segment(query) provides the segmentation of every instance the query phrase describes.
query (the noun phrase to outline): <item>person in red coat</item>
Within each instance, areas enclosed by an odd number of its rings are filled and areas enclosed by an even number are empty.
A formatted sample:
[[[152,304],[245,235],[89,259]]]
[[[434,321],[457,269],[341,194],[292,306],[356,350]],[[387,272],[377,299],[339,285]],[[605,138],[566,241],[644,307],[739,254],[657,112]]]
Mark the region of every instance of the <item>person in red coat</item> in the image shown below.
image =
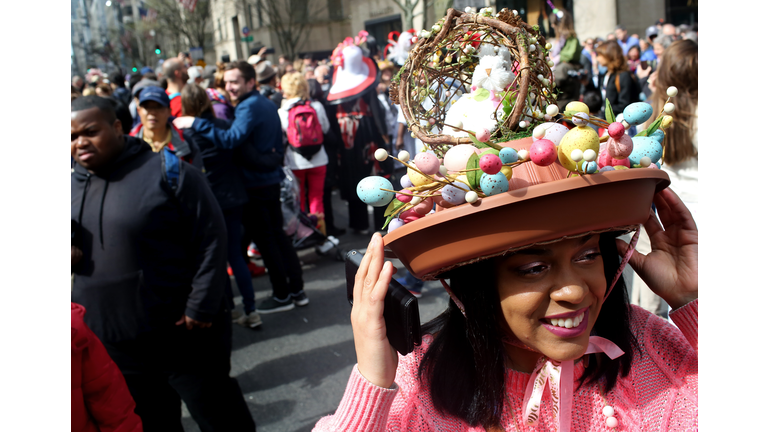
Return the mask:
[[[71,302],[71,431],[96,432],[139,432],[143,431],[141,419],[134,412],[135,404],[121,372],[109,356],[101,342],[83,321],[85,307]]]

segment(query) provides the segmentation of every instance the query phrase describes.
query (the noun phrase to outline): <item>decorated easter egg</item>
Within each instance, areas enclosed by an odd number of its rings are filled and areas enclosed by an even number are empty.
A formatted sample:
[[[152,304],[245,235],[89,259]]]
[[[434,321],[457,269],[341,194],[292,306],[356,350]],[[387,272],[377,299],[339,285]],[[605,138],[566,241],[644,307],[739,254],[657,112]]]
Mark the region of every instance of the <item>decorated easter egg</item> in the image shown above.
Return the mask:
[[[657,129],[649,136],[652,138],[661,143],[663,143],[663,140],[665,136],[665,134],[661,129]]]
[[[599,172],[604,172],[613,171],[616,169],[612,166],[605,166],[601,168],[600,167]]]
[[[619,139],[625,135],[625,128],[622,123],[617,121],[610,124],[608,128],[608,132],[609,136],[615,139]]]
[[[407,175],[414,186],[420,186],[428,184],[433,182],[434,180],[433,178],[425,176],[418,172],[410,168],[407,171]]]
[[[553,142],[547,139],[543,139],[536,141],[530,146],[529,151],[531,161],[535,164],[541,166],[546,166],[550,165],[556,161],[558,157],[557,154],[557,149]]]
[[[451,185],[445,185],[441,190],[442,199],[453,205],[459,205],[465,202],[465,197],[466,191],[458,187]]]
[[[407,174],[406,174],[401,177],[400,182],[402,188],[408,188],[414,186]]]
[[[503,164],[508,164],[512,163],[517,162],[519,156],[516,150],[512,148],[506,147],[499,152],[499,156]]]
[[[653,114],[653,109],[651,105],[645,102],[637,102],[628,105],[623,111],[623,120],[632,125],[639,125],[647,121]]]
[[[380,207],[388,205],[394,197],[395,193],[382,190],[380,189],[393,189],[391,182],[383,177],[377,176],[370,176],[362,179],[358,184],[356,190],[358,197],[366,204],[376,207]]]
[[[657,140],[652,137],[640,137],[636,136],[632,138],[634,147],[632,152],[629,157],[630,162],[632,166],[638,165],[643,157],[648,157],[653,162],[657,162],[662,158],[663,147]]]
[[[508,181],[509,180],[510,180],[513,172],[512,167],[507,166],[503,166],[500,171],[500,172],[504,174]]]
[[[451,147],[445,154],[444,159],[444,164],[447,169],[454,172],[464,170],[466,169],[467,162],[471,155],[476,153],[475,152],[476,147],[469,144],[462,144]]]
[[[581,167],[581,171],[590,174],[597,172],[598,168],[597,163],[593,161],[586,161],[586,160],[582,162]]]
[[[431,211],[433,206],[434,201],[432,197],[427,197],[420,202],[411,209],[419,215],[425,215]]]
[[[499,172],[502,166],[502,162],[500,158],[493,154],[485,154],[480,158],[479,163],[479,167],[484,173],[489,174],[495,174]]]
[[[584,113],[588,115],[589,114],[589,110],[588,106],[584,103],[579,101],[572,101],[566,105],[565,110],[566,113],[571,112],[580,112]]]
[[[485,195],[490,196],[509,191],[509,182],[505,175],[500,172],[497,173],[492,175],[488,174],[482,174],[480,181],[480,187]]]
[[[541,128],[545,131],[543,137],[539,138],[533,137],[533,140],[536,141],[540,139],[547,139],[553,142],[557,146],[559,145],[563,137],[570,129],[562,124],[550,122],[546,122],[539,125],[536,129]]]
[[[414,162],[417,168],[425,174],[431,175],[435,174],[439,171],[440,165],[439,159],[432,153],[426,152],[422,152],[417,154],[414,158]]]
[[[599,153],[597,161],[599,169],[608,166],[624,166],[628,168],[630,167],[630,163],[628,158],[620,159],[616,159],[611,157],[608,153],[607,148]]]
[[[483,142],[487,142],[490,138],[490,132],[488,129],[484,128],[482,129],[481,129],[476,133],[476,137],[478,141]]]
[[[607,153],[611,157],[615,159],[626,159],[631,153],[633,149],[633,143],[632,139],[629,135],[623,134],[618,140],[612,137],[608,139],[606,146]]]
[[[410,209],[401,213],[399,216],[404,222],[405,223],[409,223],[419,219],[424,216],[417,213],[411,209]]]
[[[412,195],[408,195],[412,192],[406,189],[402,189],[400,192],[396,194],[395,198],[400,201],[406,203],[410,202],[413,198]],[[402,193],[404,192],[408,194],[406,194]]]
[[[393,218],[389,223],[387,229],[389,234],[390,233],[396,229],[402,227],[405,223],[402,219],[398,218]]]
[[[563,167],[570,171],[578,171],[580,168],[578,163],[571,158],[574,149],[578,149],[583,152],[589,149],[599,153],[599,138],[596,132],[591,127],[577,127],[570,130],[563,138],[558,148],[558,159]]]

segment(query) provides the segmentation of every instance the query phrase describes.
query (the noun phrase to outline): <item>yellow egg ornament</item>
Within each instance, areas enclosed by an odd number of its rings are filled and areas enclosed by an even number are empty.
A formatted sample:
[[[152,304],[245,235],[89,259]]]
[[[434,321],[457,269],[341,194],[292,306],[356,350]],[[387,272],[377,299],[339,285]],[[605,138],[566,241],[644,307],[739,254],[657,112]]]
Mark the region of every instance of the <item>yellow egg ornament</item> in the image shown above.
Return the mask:
[[[418,172],[410,168],[407,171],[408,178],[410,179],[414,186],[420,186],[428,184],[434,182],[433,178],[425,176]]]
[[[586,114],[589,115],[589,110],[588,106],[584,103],[579,101],[572,101],[566,105],[565,110],[566,113],[571,112],[581,112]]]
[[[574,171],[583,172],[579,164],[570,157],[574,149],[579,149],[583,153],[590,149],[597,153],[599,152],[599,137],[595,131],[590,127],[586,125],[581,125],[572,129],[564,135],[558,147],[558,158],[562,166],[570,171]]]
[[[512,167],[508,166],[502,166],[500,172],[504,174],[508,181],[509,180],[510,180],[512,176]]]

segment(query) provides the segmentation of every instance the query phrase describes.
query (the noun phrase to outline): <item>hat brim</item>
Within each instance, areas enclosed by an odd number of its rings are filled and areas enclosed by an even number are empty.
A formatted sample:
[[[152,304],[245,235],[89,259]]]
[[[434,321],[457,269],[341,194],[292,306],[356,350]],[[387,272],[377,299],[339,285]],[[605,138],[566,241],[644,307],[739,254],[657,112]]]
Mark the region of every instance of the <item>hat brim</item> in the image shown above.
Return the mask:
[[[608,231],[630,231],[647,220],[654,194],[671,184],[668,175],[663,170],[634,168],[574,177],[532,185],[482,199],[473,204],[466,204],[443,210],[409,223],[383,237],[388,257],[398,258],[413,276],[425,280],[433,280],[451,269],[533,245]]]
[[[379,75],[379,70],[373,59],[363,56],[363,61],[368,67],[368,74],[362,82],[356,86],[339,92],[337,85],[336,84],[338,73],[338,67],[335,68],[332,80],[332,84],[328,94],[327,100],[333,104],[340,104],[354,99],[376,85],[378,83]]]

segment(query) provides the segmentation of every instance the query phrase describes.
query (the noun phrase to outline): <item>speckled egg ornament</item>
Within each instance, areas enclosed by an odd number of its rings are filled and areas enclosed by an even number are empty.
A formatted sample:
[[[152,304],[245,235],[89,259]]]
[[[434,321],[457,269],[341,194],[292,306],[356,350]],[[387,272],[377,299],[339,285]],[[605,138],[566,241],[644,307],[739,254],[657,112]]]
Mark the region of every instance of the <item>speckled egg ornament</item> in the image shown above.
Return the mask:
[[[418,153],[415,157],[413,161],[417,168],[425,174],[432,175],[438,173],[440,167],[440,163],[437,157],[432,153],[427,152]]]
[[[632,139],[629,135],[623,134],[618,140],[612,137],[607,140],[606,147],[607,152],[613,159],[626,159],[632,153],[633,147],[633,143]]]
[[[370,176],[362,179],[358,184],[356,190],[358,197],[366,204],[376,207],[380,207],[388,205],[396,195],[392,192],[386,191],[380,189],[393,189],[391,182],[383,177],[377,176]]]
[[[650,104],[643,102],[637,102],[629,105],[623,110],[623,120],[627,122],[628,124],[637,126],[647,121],[653,114],[653,109]]]
[[[647,156],[653,163],[657,162],[662,158],[663,148],[660,142],[652,137],[640,137],[636,136],[632,138],[634,147],[632,152],[629,157],[630,162],[632,166],[639,165],[642,158]]]
[[[542,128],[544,132],[543,136],[541,138],[533,137],[533,140],[536,141],[540,139],[547,139],[553,142],[557,146],[559,145],[562,139],[569,130],[568,127],[558,123],[546,122],[536,127],[538,128]]]
[[[502,162],[500,158],[494,154],[490,153],[482,156],[479,161],[479,167],[484,173],[492,175],[500,172],[502,166]]]
[[[579,164],[571,158],[572,150],[578,149],[583,152],[589,149],[599,152],[599,138],[596,132],[591,128],[587,126],[579,126],[570,130],[563,138],[558,148],[558,158],[562,166],[570,171],[580,171]]]
[[[445,154],[444,163],[449,172],[457,172],[466,169],[467,162],[471,155],[475,153],[476,147],[469,144],[462,144],[451,147]]]
[[[483,174],[480,180],[480,187],[485,195],[490,196],[509,191],[509,182],[504,174],[500,173],[491,175],[487,174]]]
[[[557,153],[557,149],[553,142],[547,139],[542,139],[534,142],[529,148],[529,152],[531,160],[534,164],[541,166],[546,166],[550,165],[556,161],[558,157]]]
[[[499,152],[499,156],[503,164],[508,164],[513,163],[518,161],[519,157],[518,152],[514,149],[509,147],[505,147]]]

